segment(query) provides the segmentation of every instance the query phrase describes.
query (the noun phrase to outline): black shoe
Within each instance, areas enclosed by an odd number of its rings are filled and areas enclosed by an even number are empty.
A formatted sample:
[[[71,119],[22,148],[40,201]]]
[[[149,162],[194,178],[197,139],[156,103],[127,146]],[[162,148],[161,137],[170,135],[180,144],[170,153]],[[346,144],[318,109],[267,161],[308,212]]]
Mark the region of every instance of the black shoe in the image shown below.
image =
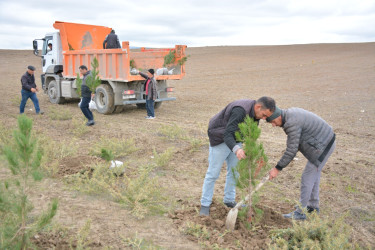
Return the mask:
[[[320,211],[320,209],[319,208],[315,208],[310,206],[307,206],[307,212],[309,213],[313,213],[315,211],[318,215]]]
[[[95,124],[94,120],[91,120],[86,123],[87,126],[91,126]]]
[[[236,202],[226,202],[224,203],[227,207],[232,208],[234,207],[238,204]]]
[[[209,216],[209,211],[210,207],[208,206],[209,207],[205,206],[201,206],[200,212],[200,216]]]

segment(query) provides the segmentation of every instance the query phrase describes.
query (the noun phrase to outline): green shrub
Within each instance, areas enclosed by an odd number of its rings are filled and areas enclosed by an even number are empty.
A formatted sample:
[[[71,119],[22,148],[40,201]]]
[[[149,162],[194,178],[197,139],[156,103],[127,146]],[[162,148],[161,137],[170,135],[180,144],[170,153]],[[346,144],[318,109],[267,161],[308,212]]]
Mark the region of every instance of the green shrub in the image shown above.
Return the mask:
[[[135,173],[131,173],[125,172],[126,168],[126,164],[120,167],[110,168],[108,162],[103,163],[99,163],[93,166],[91,171],[87,171],[83,174],[76,174],[65,178],[66,182],[69,183],[71,188],[85,193],[99,195],[109,195],[117,202],[123,205],[130,210],[133,215],[138,218],[143,218],[149,214],[156,214],[165,212],[165,208],[162,204],[165,200],[161,192],[161,187],[158,182],[158,179],[151,176],[152,167],[138,167]]]
[[[353,244],[349,242],[350,238],[351,229],[349,225],[345,224],[344,220],[345,216],[343,216],[337,219],[320,219],[316,213],[311,214],[307,214],[308,217],[306,221],[301,222],[293,221],[293,228],[279,229],[271,231],[271,240],[270,249],[323,249],[327,250],[346,249],[354,249]]]

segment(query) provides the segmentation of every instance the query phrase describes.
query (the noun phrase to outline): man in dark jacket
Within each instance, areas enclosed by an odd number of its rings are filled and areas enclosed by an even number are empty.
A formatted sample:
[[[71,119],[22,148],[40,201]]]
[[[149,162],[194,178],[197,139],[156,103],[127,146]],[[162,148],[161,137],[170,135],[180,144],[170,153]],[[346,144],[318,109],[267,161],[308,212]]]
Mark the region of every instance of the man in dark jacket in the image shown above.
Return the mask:
[[[156,81],[154,77],[154,69],[149,69],[147,73],[147,74],[140,72],[139,73],[142,77],[146,79],[144,83],[144,88],[146,96],[146,104],[147,114],[146,119],[155,119],[154,104],[154,103],[157,98],[157,85]]]
[[[235,186],[235,178],[232,169],[237,165],[238,161],[246,157],[246,156],[241,144],[236,141],[235,134],[238,129],[238,124],[243,122],[247,115],[258,123],[260,119],[265,119],[270,116],[271,116],[275,109],[275,101],[269,97],[262,97],[256,101],[247,99],[235,101],[229,104],[220,112],[210,119],[208,130],[208,134],[210,143],[209,150],[209,164],[204,181],[202,191],[200,215],[209,216],[209,211],[214,191],[214,185],[219,175],[222,166],[225,160],[227,164],[227,172],[224,193],[224,204],[228,207],[233,207],[236,205],[235,198],[236,193]]]
[[[106,49],[110,49],[121,48],[119,40],[117,35],[116,35],[114,30],[112,30],[110,34],[107,35],[103,43],[103,48]]]
[[[327,124],[324,120],[315,114],[300,108],[292,108],[284,110],[277,108],[272,116],[266,120],[274,126],[282,127],[287,136],[287,146],[286,150],[276,166],[270,172],[270,179],[276,178],[279,172],[290,163],[299,151],[306,157],[308,161],[303,172],[301,179],[301,185],[300,204],[295,211],[284,215],[284,217],[299,220],[305,220],[306,216],[303,211],[305,209],[310,213],[314,211],[319,212],[319,190],[320,178],[322,169],[335,148],[335,135],[331,126]]]
[[[79,68],[80,72],[83,76],[81,90],[81,94],[82,98],[81,102],[80,107],[83,113],[88,120],[86,124],[87,126],[91,126],[95,124],[93,114],[89,108],[89,104],[95,94],[92,93],[89,87],[88,87],[86,83],[87,77],[91,76],[91,71],[88,71],[87,67],[85,65],[81,65]]]
[[[35,79],[34,75],[35,67],[31,65],[27,67],[27,71],[21,78],[22,89],[21,91],[22,99],[20,105],[20,114],[24,113],[24,109],[28,99],[30,98],[32,101],[34,105],[36,112],[36,114],[43,114],[44,112],[40,110],[38,98],[37,99],[36,92],[38,91],[38,87],[36,86]]]

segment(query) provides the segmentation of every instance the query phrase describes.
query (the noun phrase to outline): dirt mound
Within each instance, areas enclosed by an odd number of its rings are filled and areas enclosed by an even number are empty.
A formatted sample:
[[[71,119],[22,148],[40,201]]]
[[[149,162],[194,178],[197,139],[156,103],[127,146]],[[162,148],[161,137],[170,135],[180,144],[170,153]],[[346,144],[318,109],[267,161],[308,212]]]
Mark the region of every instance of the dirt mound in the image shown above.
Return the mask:
[[[69,236],[62,232],[57,232],[53,233],[41,233],[36,235],[31,239],[32,243],[40,249],[70,249],[80,247],[78,244],[88,244],[83,246],[85,247],[93,249],[99,249],[104,246],[99,242],[89,242],[91,243],[83,242],[77,243],[75,239],[73,242],[72,237],[74,236]]]
[[[60,162],[59,168],[57,173],[57,177],[63,177],[67,175],[73,175],[71,174],[81,173],[90,168],[89,167],[89,166],[99,161],[103,161],[103,160],[99,158],[94,156],[81,155],[79,156],[71,157],[67,157],[63,158]]]
[[[178,227],[181,232],[187,235],[188,239],[197,242],[206,246],[217,246],[221,248],[228,248],[232,249],[236,248],[249,249],[263,249],[270,241],[269,233],[272,229],[279,228],[286,228],[292,225],[291,221],[283,218],[281,214],[269,207],[264,205],[259,207],[263,210],[264,214],[260,222],[250,230],[247,229],[244,223],[237,219],[235,229],[233,232],[228,232],[225,227],[225,223],[227,215],[230,209],[221,203],[213,202],[210,209],[210,217],[205,217],[199,216],[200,205],[187,204],[183,204],[186,208],[182,210],[177,210],[169,216],[173,219],[174,224]]]

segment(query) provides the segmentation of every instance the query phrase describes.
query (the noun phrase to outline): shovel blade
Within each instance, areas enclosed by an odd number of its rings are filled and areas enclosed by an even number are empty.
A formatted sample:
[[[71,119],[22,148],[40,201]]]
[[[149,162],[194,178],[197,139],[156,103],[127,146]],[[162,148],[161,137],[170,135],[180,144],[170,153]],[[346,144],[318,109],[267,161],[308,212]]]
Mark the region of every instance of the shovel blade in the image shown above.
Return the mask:
[[[227,216],[226,222],[225,225],[227,229],[228,230],[233,231],[235,228],[235,226],[238,214],[238,208],[232,208],[229,212]]]

